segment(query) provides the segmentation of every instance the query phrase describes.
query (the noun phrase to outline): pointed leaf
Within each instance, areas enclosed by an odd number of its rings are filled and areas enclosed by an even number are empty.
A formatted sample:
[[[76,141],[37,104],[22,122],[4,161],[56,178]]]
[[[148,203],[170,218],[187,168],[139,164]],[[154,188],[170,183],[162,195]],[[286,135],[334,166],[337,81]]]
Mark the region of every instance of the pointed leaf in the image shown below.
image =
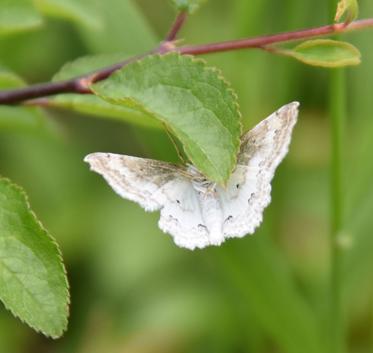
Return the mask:
[[[186,11],[190,13],[192,13],[196,11],[202,4],[202,3],[207,0],[172,0],[176,7],[179,11]]]
[[[338,22],[344,16],[346,17],[345,22],[347,24],[351,22],[357,18],[358,16],[359,8],[358,1],[356,0],[340,0],[337,6],[336,14],[335,17],[335,21]]]
[[[239,146],[239,139],[241,130],[240,119],[236,97],[232,90],[215,69],[209,68],[201,61],[194,58],[173,53],[163,56],[156,55],[147,57],[141,61],[131,64],[118,71],[108,79],[92,86],[93,92],[110,102],[142,110],[167,125],[184,146],[186,154],[195,166],[211,180],[223,184],[229,177],[236,163],[236,156]]]
[[[53,239],[42,226],[31,210],[25,194],[23,190],[6,179],[0,179],[0,299],[11,312],[36,330],[54,338],[61,336],[67,325],[69,297],[68,292],[68,286],[64,267],[61,260],[61,255],[57,245]]]
[[[98,14],[93,11],[88,5],[76,0],[33,0],[35,5],[40,12],[47,16],[62,18],[85,26],[92,30],[93,29],[99,29],[102,25]]]
[[[8,34],[34,29],[42,24],[42,18],[38,12],[33,6],[31,0],[0,0],[0,35]]]
[[[304,42],[297,46],[291,50],[279,50],[279,53],[292,57],[306,64],[316,66],[334,68],[355,65],[359,65],[361,55],[358,49],[349,43],[345,42],[326,39],[317,39]]]

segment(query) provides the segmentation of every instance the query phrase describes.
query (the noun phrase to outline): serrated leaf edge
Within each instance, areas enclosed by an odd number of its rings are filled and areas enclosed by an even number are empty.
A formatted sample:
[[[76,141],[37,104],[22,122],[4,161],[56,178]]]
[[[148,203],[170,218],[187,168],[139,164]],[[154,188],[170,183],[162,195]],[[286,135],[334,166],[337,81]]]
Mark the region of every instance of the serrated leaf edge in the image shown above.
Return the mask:
[[[146,60],[150,60],[152,58],[158,58],[159,60],[163,60],[169,56],[181,57],[190,59],[191,62],[199,64],[204,68],[202,69],[215,73],[218,79],[226,86],[227,92],[231,95],[233,104],[236,113],[238,117],[238,125],[239,133],[236,141],[232,141],[236,149],[236,152],[233,157],[231,169],[225,180],[219,181],[224,184],[228,181],[229,177],[236,167],[237,161],[237,156],[240,145],[240,138],[242,131],[242,116],[239,108],[238,97],[231,85],[224,77],[221,70],[215,67],[208,66],[206,61],[191,55],[182,55],[176,52],[171,52],[164,54],[156,54],[150,55],[129,65],[134,66],[142,66]],[[157,117],[160,121],[164,122],[163,118],[139,104],[137,100],[131,98],[113,99],[96,92],[93,83],[90,87],[96,95],[115,104],[119,104],[125,102],[134,104],[137,108],[142,110],[143,112]],[[211,162],[210,158],[208,158],[203,149],[199,148],[209,161],[211,166],[217,171],[216,167]],[[195,161],[188,155],[192,163],[195,164]],[[223,124],[222,126],[231,134],[231,133]],[[218,123],[221,124],[223,123],[217,118]],[[121,71],[126,69],[125,66]]]
[[[53,335],[43,331],[39,328],[28,322],[18,315],[13,308],[8,305],[2,298],[0,293],[0,299],[6,309],[8,310],[17,318],[22,322],[26,324],[37,332],[41,333],[46,336],[51,338],[56,339],[62,336],[66,331],[68,322],[68,318],[70,314],[70,307],[71,301],[69,289],[70,288],[69,283],[67,277],[67,272],[63,260],[61,251],[57,242],[49,233],[38,218],[32,209],[27,195],[23,188],[16,184],[11,181],[10,179],[0,176],[0,182],[4,182],[19,193],[23,199],[23,201],[26,206],[27,211],[28,211],[32,218],[40,228],[44,235],[47,236],[54,246],[56,251],[56,254],[59,260],[59,265],[63,271],[65,284],[65,291],[66,305],[65,309],[66,313],[66,316],[63,321],[64,327],[60,334]]]

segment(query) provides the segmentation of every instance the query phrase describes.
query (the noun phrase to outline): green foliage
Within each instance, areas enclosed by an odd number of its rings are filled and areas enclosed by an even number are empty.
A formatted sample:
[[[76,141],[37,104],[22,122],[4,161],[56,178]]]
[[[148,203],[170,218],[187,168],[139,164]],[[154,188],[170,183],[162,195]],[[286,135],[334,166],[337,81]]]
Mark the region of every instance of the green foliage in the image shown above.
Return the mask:
[[[99,17],[94,11],[92,11],[90,6],[78,0],[33,0],[34,4],[39,11],[44,15],[69,20],[87,27],[91,30],[99,29],[102,25]]]
[[[49,106],[65,108],[73,110],[82,113],[98,116],[102,118],[106,118],[118,120],[135,124],[140,126],[160,128],[161,124],[141,111],[127,107],[109,103],[97,96],[92,95],[70,94],[62,94],[49,99]],[[128,56],[128,54],[120,53],[112,53],[110,54],[103,54],[81,57],[72,62],[65,64],[57,74],[53,77],[53,81],[59,81],[66,80],[84,75],[92,72],[98,69],[124,61]]]
[[[34,132],[39,133],[44,131],[47,133],[53,133],[55,128],[53,124],[50,124],[50,122],[39,108],[33,107],[22,107],[4,106],[0,106],[0,131],[4,130],[11,131],[23,131]]]
[[[115,64],[119,63],[125,60],[129,57],[128,53],[124,53],[116,53],[100,54],[81,57],[71,62],[65,64],[53,77],[52,81],[59,81],[66,80],[84,75],[105,67]]]
[[[35,9],[31,0],[0,0],[0,35],[9,34],[28,30],[36,28],[42,24],[42,18],[36,9]]]
[[[66,0],[0,0],[0,35],[9,34],[33,29],[42,25],[43,21],[42,15],[60,18],[74,22],[79,25],[85,26],[91,30],[99,30],[102,26],[100,18],[91,8],[88,3],[82,1]]]
[[[207,0],[172,0],[174,4],[179,11],[187,11],[190,13],[194,13],[200,7],[202,3],[206,1]]]
[[[255,239],[251,240],[248,247],[242,250],[239,244],[230,244],[224,253],[220,253],[223,267],[222,272],[227,274],[231,284],[239,290],[245,298],[251,310],[264,328],[284,351],[288,353],[299,353],[299,347],[302,346],[302,353],[323,353],[321,337],[316,316],[312,311],[309,305],[300,294],[295,285],[294,281],[283,257],[264,234],[259,231]],[[247,269],[255,269],[248,276]],[[297,319],[302,316],[301,322]]]
[[[207,67],[202,61],[176,54],[169,54],[165,56],[152,56],[135,63],[129,65],[118,71],[106,80],[93,85],[93,89],[95,93],[109,102],[141,110],[166,124],[169,128],[181,142],[187,155],[195,166],[210,179],[222,184],[226,182],[235,165],[239,145],[240,129],[240,116],[235,94],[216,70]]]
[[[335,21],[339,22],[341,18],[345,16],[345,23],[347,24],[351,22],[357,18],[358,17],[359,9],[358,1],[356,0],[340,0],[338,3],[336,12],[335,17]]]
[[[93,31],[86,28],[79,28],[80,34],[90,50],[94,53],[108,53],[124,51],[128,53],[141,53],[154,47],[158,41],[153,31],[147,22],[143,14],[139,11],[135,1],[125,0],[86,0],[91,10],[100,15],[100,19],[102,26],[98,29]]]
[[[161,130],[137,128],[100,119],[87,120],[68,111],[49,110],[58,120],[64,133],[57,139],[46,138],[42,135],[4,131],[4,127],[30,127],[36,132],[43,124],[32,118],[35,108],[0,107],[0,171],[22,183],[30,195],[33,207],[62,245],[69,267],[73,296],[72,328],[63,339],[46,345],[53,352],[131,351],[136,350],[199,352],[257,352],[332,352],[325,343],[329,341],[331,331],[326,319],[330,312],[328,297],[330,212],[328,198],[330,165],[329,124],[326,99],[329,83],[325,70],[319,70],[255,50],[248,50],[230,54],[208,56],[209,63],[220,68],[238,93],[246,127],[250,127],[281,105],[295,99],[303,102],[300,117],[286,161],[280,167],[273,182],[272,203],[265,212],[262,227],[251,237],[229,240],[222,247],[190,252],[175,247],[170,238],[157,228],[158,214],[144,214],[142,209],[113,195],[102,181],[87,171],[81,159],[91,151],[109,151],[166,160],[175,160],[173,147]],[[345,228],[338,238],[343,237],[343,305],[349,352],[372,352],[371,314],[372,303],[373,195],[371,184],[373,176],[373,138],[372,101],[369,89],[373,84],[371,35],[353,34],[354,44],[365,53],[360,66],[348,71],[348,101],[344,169],[346,180],[343,189],[346,199]],[[156,46],[159,41],[153,33],[166,33],[167,25],[172,19],[168,1],[141,0],[77,0],[99,18],[103,27],[67,26],[59,21],[46,21],[43,30],[8,37],[0,43],[1,60],[33,82],[44,81],[65,61],[87,53],[121,51],[135,54]],[[275,1],[217,0],[209,3],[207,11],[200,11],[183,30],[190,44],[307,27],[325,23],[325,1],[286,1],[275,7]],[[61,95],[48,99],[50,105],[141,123],[159,122],[135,109],[103,101],[92,95]],[[0,352],[22,353],[43,350],[40,339],[25,325],[21,325],[3,308],[0,312]],[[58,79],[69,78],[113,62],[81,59],[80,65],[63,68]],[[24,81],[7,70],[0,70],[0,89],[22,87]],[[361,10],[367,18],[373,11],[373,2],[366,2]],[[22,4],[17,0],[10,0],[9,4]]]
[[[61,336],[67,325],[68,307],[69,300],[67,279],[59,250],[56,243],[42,226],[30,209],[25,193],[17,186],[5,179],[0,179],[0,298],[9,310],[32,327],[48,336],[55,338]]]
[[[25,86],[25,82],[17,75],[10,71],[0,65],[0,90],[7,89],[19,88]]]
[[[317,39],[315,40],[310,40],[302,43],[291,50],[279,50],[279,53],[292,57],[306,64],[314,66],[329,68],[333,68],[356,65],[360,64],[360,59],[361,55],[358,49],[349,43],[345,42],[326,39]]]
[[[102,119],[112,119],[140,126],[159,129],[163,126],[148,114],[137,109],[133,109],[129,107],[110,103],[97,96],[76,94],[62,94],[48,100],[48,106],[52,107],[69,109],[84,114],[96,116]]]
[[[37,132],[45,130],[47,131],[52,126],[46,118],[42,111],[38,108],[32,107],[12,106],[0,105],[0,131],[5,129],[10,130],[34,131]],[[13,89],[25,86],[24,80],[17,75],[3,67],[0,66],[0,90],[7,89]]]

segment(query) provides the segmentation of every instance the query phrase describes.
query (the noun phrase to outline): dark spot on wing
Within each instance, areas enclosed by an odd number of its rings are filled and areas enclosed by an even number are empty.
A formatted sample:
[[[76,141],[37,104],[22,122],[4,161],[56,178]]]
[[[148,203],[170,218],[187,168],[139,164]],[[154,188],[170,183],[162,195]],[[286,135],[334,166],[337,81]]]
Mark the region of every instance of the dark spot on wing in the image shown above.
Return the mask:
[[[248,203],[250,203],[250,201],[254,198],[255,194],[256,193],[251,193],[248,199]]]
[[[198,231],[202,232],[203,231],[207,231],[207,227],[206,226],[202,224],[198,224]]]
[[[176,200],[177,203],[180,204],[180,200]]]
[[[230,215],[226,218],[225,222],[232,220],[233,216],[231,215]]]

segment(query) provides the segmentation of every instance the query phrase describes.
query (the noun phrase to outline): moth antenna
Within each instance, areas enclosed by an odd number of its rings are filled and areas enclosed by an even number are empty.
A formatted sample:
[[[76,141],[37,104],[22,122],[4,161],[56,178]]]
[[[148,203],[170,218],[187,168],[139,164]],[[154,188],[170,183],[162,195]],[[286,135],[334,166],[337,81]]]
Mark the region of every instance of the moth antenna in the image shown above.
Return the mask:
[[[181,160],[183,164],[187,164],[187,162],[183,156],[173,136],[171,132],[167,126],[166,124],[163,124],[166,131],[167,135],[171,141],[173,145],[176,150],[178,156],[180,160]]]

